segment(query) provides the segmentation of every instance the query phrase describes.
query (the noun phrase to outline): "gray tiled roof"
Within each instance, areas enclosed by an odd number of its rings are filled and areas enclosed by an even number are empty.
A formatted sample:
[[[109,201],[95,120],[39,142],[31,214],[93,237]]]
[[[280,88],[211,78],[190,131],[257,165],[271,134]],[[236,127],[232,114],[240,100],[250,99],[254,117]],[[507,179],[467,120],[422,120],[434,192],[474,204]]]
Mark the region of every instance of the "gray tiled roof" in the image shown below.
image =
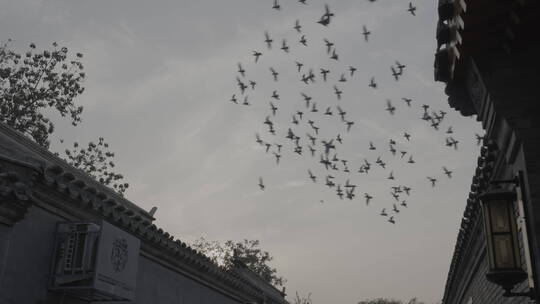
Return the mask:
[[[287,303],[280,293],[269,292],[267,288],[236,271],[223,269],[212,262],[204,255],[192,249],[185,243],[177,239],[152,223],[154,218],[144,210],[107,187],[99,183],[83,172],[71,166],[56,156],[18,132],[0,123],[0,164],[6,163],[33,171],[33,180],[36,184],[43,185],[49,191],[53,191],[62,195],[63,199],[62,204],[68,204],[72,208],[77,208],[89,211],[106,220],[130,232],[141,240],[143,247],[159,253],[159,258],[167,261],[180,269],[188,275],[208,285],[220,289],[244,299],[255,299],[261,303],[266,299],[271,299],[271,303]],[[0,197],[13,194],[22,195],[21,199],[33,200],[37,191],[32,190],[33,184],[16,172],[7,172],[0,166],[0,178],[9,175],[11,180],[10,184],[0,190]]]

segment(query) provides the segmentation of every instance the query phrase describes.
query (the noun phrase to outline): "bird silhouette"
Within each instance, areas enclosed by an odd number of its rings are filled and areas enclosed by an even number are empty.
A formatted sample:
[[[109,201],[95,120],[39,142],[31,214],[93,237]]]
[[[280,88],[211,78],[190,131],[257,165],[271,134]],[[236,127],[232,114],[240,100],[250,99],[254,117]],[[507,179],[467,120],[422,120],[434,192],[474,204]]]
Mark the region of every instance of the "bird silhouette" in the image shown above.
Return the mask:
[[[262,54],[262,53],[257,51],[253,51],[253,55],[255,58],[255,63],[257,63],[259,59],[259,58]]]
[[[322,163],[325,167],[326,170],[328,170],[331,165],[332,165],[328,158],[329,157],[324,158],[322,153],[320,156],[320,163]]]
[[[345,122],[347,126],[347,132],[349,132],[351,128],[354,123],[354,121],[345,121]]]
[[[273,4],[272,8],[279,11],[281,8],[282,7],[278,4],[278,0],[274,0],[274,6]]]
[[[270,67],[270,70],[273,77],[274,81],[278,81],[278,77],[279,73],[272,67]]]
[[[402,98],[402,100],[406,103],[408,107],[411,107],[411,103],[412,99],[408,98]]]
[[[259,181],[258,185],[260,189],[260,190],[264,191],[265,189],[265,185],[264,185],[262,177],[259,177]]]
[[[312,183],[316,183],[316,176],[310,171],[312,170],[308,170],[309,178],[314,182]]]
[[[334,46],[334,43],[330,42],[328,39],[324,38],[323,40],[324,40],[327,50],[327,54],[330,54],[331,51],[333,46]]]
[[[285,53],[289,53],[289,46],[287,44],[286,39],[283,39],[282,42],[281,51],[282,49]]]
[[[331,112],[331,107],[327,107],[324,113],[324,115],[332,116],[333,114],[332,110]]]
[[[386,111],[387,111],[392,115],[394,115],[394,113],[396,109],[393,105],[392,107],[391,101],[388,99],[387,98],[387,102],[386,105],[387,103]]]
[[[241,64],[242,63],[239,63],[237,64],[238,68],[238,73],[240,73],[242,77],[245,77],[245,71]]]
[[[324,82],[325,81],[327,81],[327,74],[331,71],[321,68],[320,71],[321,75],[322,74]]]
[[[270,101],[270,106],[272,113],[273,117],[274,116],[276,115],[276,111],[279,109],[271,102]]]
[[[374,198],[372,196],[367,193],[364,193],[364,197],[365,199],[366,205],[369,205],[370,201]]]
[[[300,43],[305,46],[307,46],[307,40],[305,36],[306,35],[302,35],[299,41],[299,43]]]
[[[265,38],[264,42],[266,43],[268,49],[271,49],[272,47],[272,45],[273,39],[271,39],[268,31],[265,31],[264,36],[265,34]]]
[[[367,43],[369,40],[369,35],[371,34],[370,30],[369,32],[365,25],[363,25],[363,31],[362,33],[364,37],[364,39]]]
[[[406,132],[405,131],[403,136],[406,138],[407,141],[410,141],[411,135]]]
[[[342,91],[338,89],[339,88],[335,85],[332,87],[334,88],[334,92],[337,97],[338,100],[341,100],[341,97]]]
[[[298,18],[295,22],[295,26],[293,28],[299,33],[301,33],[301,28],[302,28],[300,24],[300,20]]]
[[[448,170],[447,168],[443,166],[442,169],[443,167],[443,171],[445,175],[447,175],[448,178],[451,178],[452,176],[452,171]]]
[[[399,79],[400,74],[395,70],[394,66],[391,66],[391,71],[393,76],[396,81],[400,80]]]
[[[303,66],[303,63],[296,61],[295,62],[297,69],[297,71],[300,72]]]
[[[416,16],[415,12],[417,8],[414,6],[413,6],[412,2],[409,2],[409,6],[407,10],[408,11],[409,11],[411,15]]]
[[[278,92],[277,94],[277,90],[274,90],[271,96],[273,98],[277,100],[281,99],[280,98]]]
[[[377,87],[377,83],[375,82],[375,78],[373,77],[372,76],[370,80],[369,87],[370,87],[374,89],[378,88]]]
[[[332,51],[332,55],[329,57],[332,59],[338,61],[339,57],[336,52],[336,51],[335,47]]]

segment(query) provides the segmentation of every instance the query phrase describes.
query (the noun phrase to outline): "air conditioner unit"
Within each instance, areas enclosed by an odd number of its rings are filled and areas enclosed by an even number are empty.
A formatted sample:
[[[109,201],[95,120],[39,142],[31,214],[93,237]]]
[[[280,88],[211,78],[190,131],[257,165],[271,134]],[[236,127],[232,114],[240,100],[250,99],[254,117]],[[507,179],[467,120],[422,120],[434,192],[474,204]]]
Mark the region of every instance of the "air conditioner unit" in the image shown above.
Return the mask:
[[[62,222],[57,225],[57,233],[55,241],[55,248],[50,285],[50,289],[63,292],[87,301],[128,301],[134,299],[140,242],[137,238],[102,220],[101,222]]]

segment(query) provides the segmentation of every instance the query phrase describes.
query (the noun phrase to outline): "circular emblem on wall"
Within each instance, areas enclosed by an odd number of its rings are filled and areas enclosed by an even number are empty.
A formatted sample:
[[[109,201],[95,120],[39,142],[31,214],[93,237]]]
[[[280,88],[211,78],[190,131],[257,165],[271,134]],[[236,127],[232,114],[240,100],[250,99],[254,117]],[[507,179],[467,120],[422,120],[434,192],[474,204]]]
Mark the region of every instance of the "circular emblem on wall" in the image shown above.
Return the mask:
[[[123,271],[126,265],[128,258],[128,247],[127,240],[122,238],[123,239],[114,239],[111,254],[111,260],[112,266],[115,272],[119,272]]]

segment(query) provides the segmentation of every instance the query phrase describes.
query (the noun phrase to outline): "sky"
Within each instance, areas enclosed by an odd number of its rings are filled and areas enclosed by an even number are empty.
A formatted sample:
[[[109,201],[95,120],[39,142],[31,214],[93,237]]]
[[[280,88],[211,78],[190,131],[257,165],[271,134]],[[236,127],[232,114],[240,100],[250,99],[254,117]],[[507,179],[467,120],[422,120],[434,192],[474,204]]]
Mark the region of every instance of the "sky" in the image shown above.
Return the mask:
[[[476,119],[462,116],[448,107],[443,84],[432,80],[437,14],[436,1],[415,1],[416,17],[407,12],[408,1],[326,0],[307,0],[307,6],[292,0],[280,0],[281,11],[272,9],[273,0],[121,1],[0,0],[0,40],[12,39],[11,48],[23,52],[32,41],[39,49],[49,48],[54,41],[74,52],[84,53],[85,91],[75,102],[84,106],[83,123],[76,127],[57,117],[52,150],[63,151],[60,141],[85,143],[103,136],[116,154],[116,167],[130,185],[126,197],[147,210],[157,205],[156,224],[181,240],[189,242],[201,237],[216,241],[255,239],[275,258],[272,264],[285,279],[288,295],[311,293],[313,303],[355,303],[366,298],[385,297],[405,300],[415,297],[430,304],[440,301],[479,149],[474,133],[483,134]],[[305,133],[315,134],[306,120],[313,120],[320,130],[318,141],[343,136],[343,144],[337,144],[338,157],[347,160],[351,173],[324,169],[319,162],[320,145],[314,158],[309,155]],[[354,200],[342,199],[322,182],[326,174],[334,175],[336,183],[344,184],[347,179],[357,185]],[[438,132],[422,119],[422,104],[430,105],[429,110],[447,112]],[[395,214],[390,186],[405,185],[413,188],[410,196],[400,195],[408,204]],[[255,89],[246,90],[250,107],[229,102],[234,93],[241,103],[244,97],[238,89],[236,78],[257,81]],[[265,142],[283,144],[279,166],[275,160],[276,145],[268,152],[254,140],[257,132]],[[302,156],[293,153],[294,144],[285,138],[288,127],[301,137]],[[335,15],[327,28],[317,23],[327,2]],[[336,104],[347,111],[346,119],[355,123],[349,132],[337,116]],[[309,94],[317,104],[318,114],[306,109],[300,93]],[[390,68],[397,60],[406,66],[398,82],[393,79]],[[333,41],[339,61],[329,59],[323,39]],[[292,28],[298,18],[309,46],[299,45],[300,35]],[[299,80],[311,67],[316,75],[315,83],[305,84]],[[373,164],[368,175],[356,172],[366,158]],[[277,135],[271,135],[263,122],[268,115],[275,125]],[[444,145],[447,135],[459,140],[458,150]],[[292,116],[298,110],[305,112],[298,126],[291,124]],[[275,41],[270,51],[263,41],[267,30]],[[390,138],[396,141],[397,157],[387,151]],[[379,214],[383,208],[395,218],[395,225]],[[329,80],[324,83],[318,69],[330,69]],[[388,164],[385,170],[373,163],[379,155]],[[388,98],[397,109],[392,116],[385,109]],[[279,49],[283,38],[291,46],[288,54]],[[367,43],[362,36],[363,24],[372,32]],[[332,86],[337,85],[343,92],[342,100],[337,100]],[[278,82],[271,79],[270,66],[280,72]],[[247,72],[245,79],[236,72],[239,61]],[[443,165],[454,172],[451,180],[442,173]],[[256,50],[264,53],[256,64],[251,53]],[[279,107],[275,117],[271,114],[269,101]],[[308,169],[318,177],[317,184],[308,179]],[[367,86],[372,76],[378,84],[377,90]],[[294,61],[305,63],[302,71],[298,74]],[[375,197],[366,207],[364,192]],[[333,117],[322,114],[329,105],[334,113]],[[347,74],[349,65],[358,69],[352,77]],[[274,90],[279,91],[280,101],[270,98]],[[257,186],[259,177],[264,179],[265,191]],[[439,179],[433,188],[426,176]],[[412,98],[411,107],[406,106],[402,98]],[[405,162],[409,154],[414,156],[415,164]],[[403,136],[403,131],[413,135],[409,142]],[[337,82],[343,72],[348,82]],[[368,150],[371,141],[378,150]],[[454,134],[445,134],[450,125]],[[408,153],[400,160],[399,151]],[[387,178],[392,171],[395,181]]]

